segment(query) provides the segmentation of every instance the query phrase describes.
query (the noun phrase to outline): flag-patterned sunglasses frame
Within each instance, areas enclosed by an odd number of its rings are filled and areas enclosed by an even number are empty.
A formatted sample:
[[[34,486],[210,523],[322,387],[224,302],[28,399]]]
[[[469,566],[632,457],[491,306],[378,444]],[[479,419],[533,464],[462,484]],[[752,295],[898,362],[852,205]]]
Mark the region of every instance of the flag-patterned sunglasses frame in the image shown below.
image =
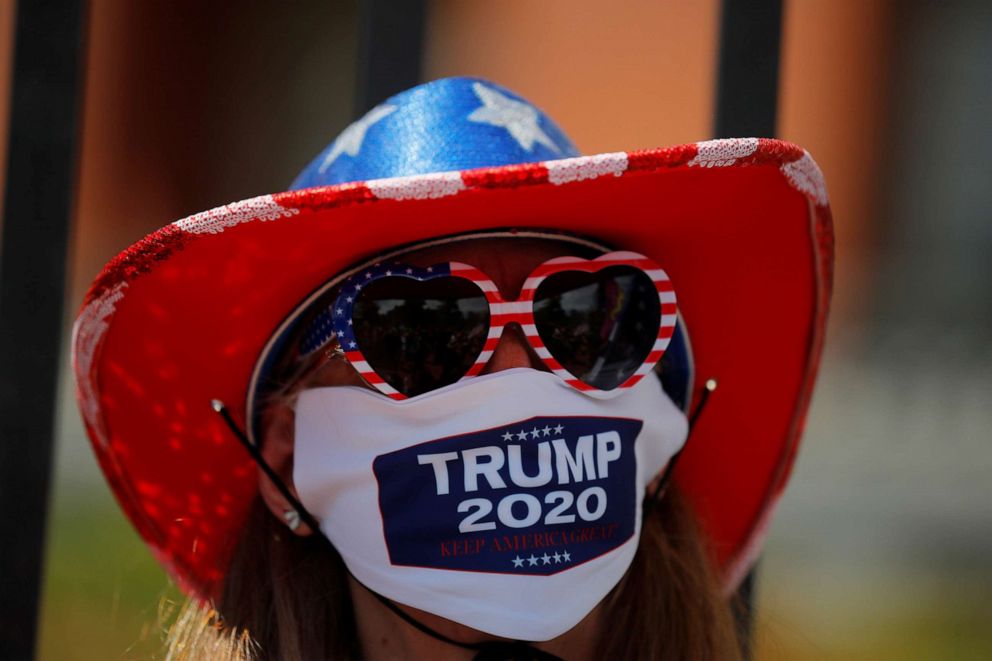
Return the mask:
[[[677,320],[677,309],[675,293],[667,273],[656,262],[636,252],[616,251],[591,259],[569,256],[556,257],[541,264],[527,277],[518,298],[512,301],[505,300],[492,280],[478,268],[461,262],[442,262],[425,268],[395,262],[377,264],[352,275],[343,283],[334,304],[322,312],[310,323],[301,343],[301,355],[309,355],[326,346],[329,341],[336,340],[346,359],[369,385],[393,399],[400,400],[409,398],[384,380],[369,364],[353,331],[353,313],[362,289],[383,278],[405,278],[421,282],[451,277],[469,280],[479,288],[488,302],[490,324],[486,341],[474,362],[460,380],[477,376],[491,359],[506,327],[512,323],[518,324],[534,352],[547,368],[570,386],[594,396],[604,396],[633,386],[660,361],[675,331]],[[654,343],[641,365],[623,382],[611,390],[602,390],[582,381],[563,367],[547,348],[538,331],[534,316],[535,293],[545,279],[556,274],[571,271],[595,273],[607,267],[628,266],[640,270],[650,278],[658,295],[660,310],[659,325]]]

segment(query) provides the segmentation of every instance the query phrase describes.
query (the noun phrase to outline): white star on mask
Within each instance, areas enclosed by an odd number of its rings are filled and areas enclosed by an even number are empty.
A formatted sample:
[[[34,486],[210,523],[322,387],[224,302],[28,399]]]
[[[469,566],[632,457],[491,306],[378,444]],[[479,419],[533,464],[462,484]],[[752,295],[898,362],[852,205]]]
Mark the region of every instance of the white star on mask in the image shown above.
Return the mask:
[[[477,82],[473,86],[473,91],[483,104],[468,116],[469,121],[505,128],[513,139],[526,151],[532,151],[535,141],[556,152],[560,152],[559,148],[539,126],[537,110],[529,104],[512,99],[491,88]]]
[[[397,106],[381,105],[372,109],[361,118],[350,125],[336,139],[330,151],[324,159],[318,170],[322,174],[342,153],[353,157],[357,156],[362,146],[366,133],[370,127],[397,110]]]

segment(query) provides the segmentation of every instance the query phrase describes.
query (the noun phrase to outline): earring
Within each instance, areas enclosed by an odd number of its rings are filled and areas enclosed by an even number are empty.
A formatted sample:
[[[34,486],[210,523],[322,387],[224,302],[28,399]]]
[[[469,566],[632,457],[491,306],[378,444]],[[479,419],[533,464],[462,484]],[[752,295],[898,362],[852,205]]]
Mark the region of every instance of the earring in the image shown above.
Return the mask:
[[[294,509],[291,508],[284,511],[283,518],[288,527],[291,531],[296,531],[299,527],[301,523],[301,519],[299,513]]]

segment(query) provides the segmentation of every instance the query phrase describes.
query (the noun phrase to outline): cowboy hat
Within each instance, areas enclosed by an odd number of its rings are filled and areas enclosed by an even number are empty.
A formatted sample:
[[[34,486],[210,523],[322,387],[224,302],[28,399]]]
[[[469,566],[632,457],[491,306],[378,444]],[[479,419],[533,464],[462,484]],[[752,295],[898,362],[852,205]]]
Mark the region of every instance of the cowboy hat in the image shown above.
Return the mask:
[[[288,325],[331,277],[389,249],[441,237],[501,230],[522,233],[566,232],[591,237],[605,245],[639,251],[664,266],[678,292],[681,320],[692,346],[692,394],[710,377],[721,382],[673,475],[703,524],[728,589],[733,589],[753,562],[793,463],[820,356],[832,276],[832,219],[821,173],[807,152],[784,141],[754,138],[715,140],[661,149],[582,156],[546,114],[508,90],[481,79],[455,78],[424,84],[389,99],[352,124],[311,163],[289,191],[233,203],[182,219],[147,236],[108,262],[91,287],[74,326],[73,356],[79,406],[99,463],[125,512],[163,565],[187,589],[206,599],[216,594],[258,485],[256,466],[211,407],[214,398],[226,402],[234,418],[251,432],[258,381]]]

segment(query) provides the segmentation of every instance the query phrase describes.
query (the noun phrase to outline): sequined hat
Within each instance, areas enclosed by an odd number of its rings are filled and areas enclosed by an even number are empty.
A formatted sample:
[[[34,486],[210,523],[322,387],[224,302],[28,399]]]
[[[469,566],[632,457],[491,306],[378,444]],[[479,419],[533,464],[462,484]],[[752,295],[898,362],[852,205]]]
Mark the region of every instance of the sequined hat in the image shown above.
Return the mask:
[[[821,173],[807,152],[784,141],[754,138],[718,140],[650,150],[582,156],[550,117],[509,90],[481,79],[455,78],[427,83],[390,98],[343,131],[298,177],[291,190],[237,202],[182,219],[147,236],[110,261],[92,284],[74,326],[73,355],[79,406],[97,458],[120,504],[159,560],[186,589],[206,599],[217,594],[258,484],[257,468],[209,405],[221,398],[241,425],[251,430],[256,384],[286,327],[333,276],[388,249],[444,236],[502,230],[576,233],[620,249],[635,250],[662,264],[678,290],[681,321],[692,344],[696,382],[683,381],[697,395],[705,378],[721,381],[673,477],[703,522],[729,589],[735,587],[755,559],[795,456],[820,356],[832,276],[832,232],[829,205]]]

